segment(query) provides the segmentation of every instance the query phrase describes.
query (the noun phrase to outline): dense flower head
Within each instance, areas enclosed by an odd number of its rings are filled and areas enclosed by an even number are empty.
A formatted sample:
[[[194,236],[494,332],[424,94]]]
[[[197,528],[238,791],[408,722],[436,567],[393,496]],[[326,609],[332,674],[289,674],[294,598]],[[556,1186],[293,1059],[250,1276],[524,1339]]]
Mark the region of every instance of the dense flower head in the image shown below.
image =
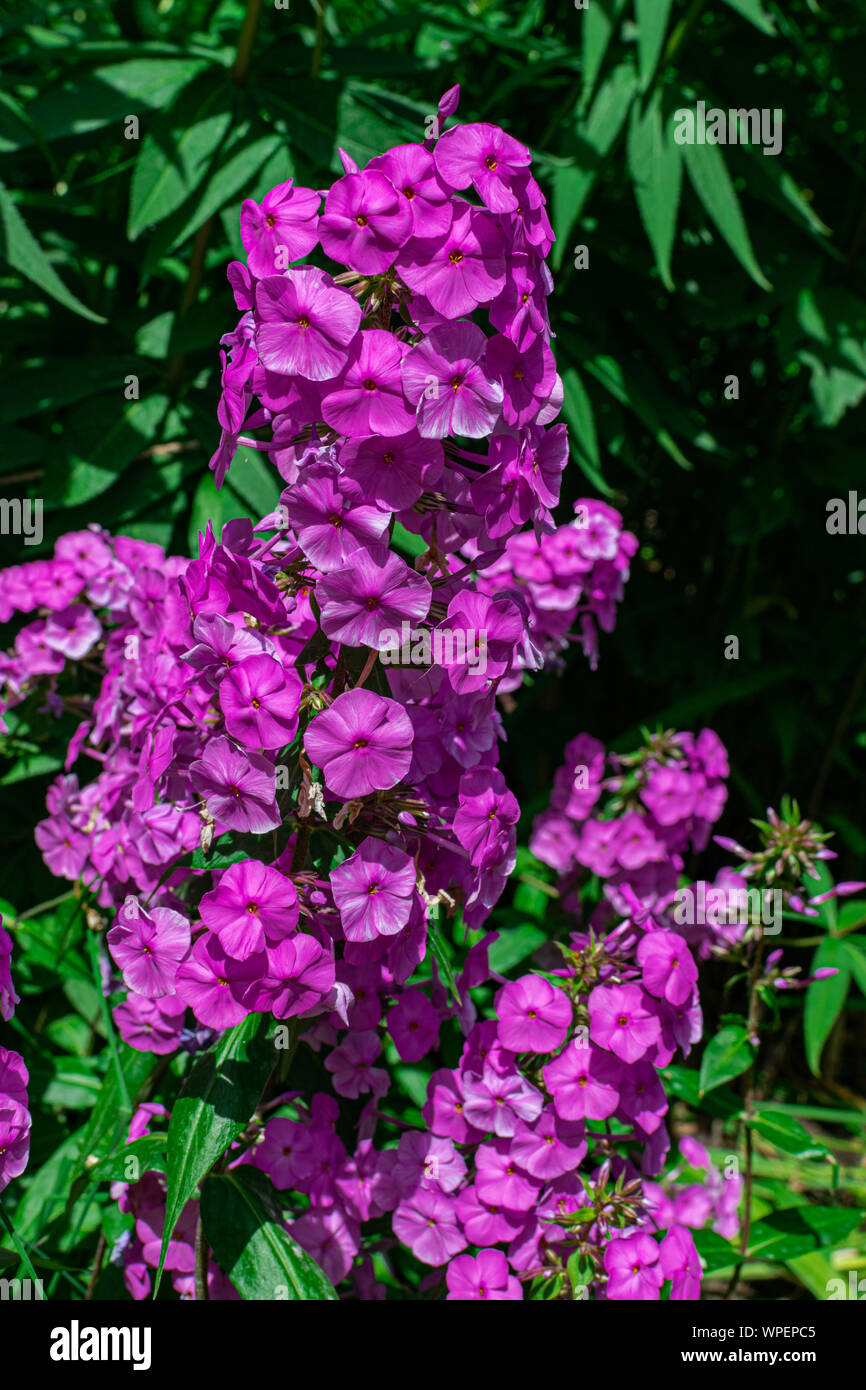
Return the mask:
[[[561,667],[570,642],[596,667],[601,633],[612,630],[637,542],[609,504],[584,498],[564,525],[553,520],[569,450],[547,309],[552,232],[526,147],[493,124],[470,124],[381,153],[360,169],[344,154],[345,173],[321,193],[285,182],[240,209],[245,261],[228,269],[240,321],[222,340],[219,446],[211,462],[220,485],[239,446],[258,451],[273,466],[274,509],[265,517],[206,527],[194,558],[167,557],[159,546],[91,528],[58,540],[53,557],[0,574],[0,617],[24,616],[2,668],[4,708],[46,698],[56,714],[71,687],[81,719],[36,836],[50,871],[81,886],[104,933],[103,984],[124,1043],[160,1057],[197,1053],[251,1018],[314,1066],[298,1091],[281,1091],[259,1107],[225,1159],[286,1195],[285,1227],[336,1284],[348,1279],[358,1298],[385,1296],[364,1238],[372,1221],[448,1300],[518,1300],[536,1279],[551,1288],[585,1233],[594,1297],[694,1296],[701,1271],[688,1229],[737,1218],[708,1172],[709,1204],[672,1198],[660,1181],[645,1202],[641,1183],[661,1176],[669,1143],[660,1070],[701,1035],[695,954],[663,913],[687,849],[704,845],[724,803],[725,753],[710,731],[658,740],[635,768],[611,762],[590,734],[576,737],[532,838],[535,860],[556,870],[566,912],[581,874],[598,874],[607,891],[589,933],[580,920],[560,940],[558,957],[525,963],[514,979],[496,970],[488,921],[516,864],[520,807],[498,764],[506,712],[528,672]],[[133,1224],[114,1251],[132,1297],[146,1298],[159,1257],[167,1202],[163,1175],[151,1172],[113,1193]],[[0,1049],[0,1185],[21,1172],[27,1149],[26,1071]],[[198,1198],[192,1198],[171,1235],[165,1266],[182,1298],[193,1295]],[[396,1067],[413,1079],[412,1120],[388,1111]],[[5,1018],[14,1006],[7,935],[0,930],[0,1004]],[[144,1106],[132,1117],[130,1142],[168,1117]],[[237,1294],[211,1259],[206,1272],[210,1298]],[[457,106],[456,88],[439,105],[443,124]]]

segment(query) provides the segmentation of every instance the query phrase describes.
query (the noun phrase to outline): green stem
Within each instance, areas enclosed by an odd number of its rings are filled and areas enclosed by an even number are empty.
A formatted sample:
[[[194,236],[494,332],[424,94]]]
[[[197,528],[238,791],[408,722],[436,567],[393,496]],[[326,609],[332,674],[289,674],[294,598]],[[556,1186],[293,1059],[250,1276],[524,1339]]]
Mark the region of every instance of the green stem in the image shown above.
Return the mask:
[[[0,1199],[0,1221],[5,1228],[15,1250],[21,1262],[33,1284],[35,1289],[41,1290],[41,1282],[36,1273],[25,1245],[18,1234]]]
[[[104,994],[101,981],[99,951],[98,943],[95,933],[88,931],[88,945],[95,982],[99,995],[101,1011],[118,1083],[118,1088],[126,1111],[131,1115],[132,1103],[120,1058],[114,1026],[108,1002]]]

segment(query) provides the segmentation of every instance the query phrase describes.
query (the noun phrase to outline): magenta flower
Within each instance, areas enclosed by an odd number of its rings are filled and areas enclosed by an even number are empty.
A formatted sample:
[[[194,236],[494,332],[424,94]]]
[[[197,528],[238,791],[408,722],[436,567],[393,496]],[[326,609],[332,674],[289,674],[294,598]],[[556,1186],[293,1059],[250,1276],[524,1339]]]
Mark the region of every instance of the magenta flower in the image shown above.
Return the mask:
[[[320,194],[307,188],[293,187],[293,180],[289,179],[268,192],[260,205],[250,198],[243,202],[240,215],[240,232],[250,271],[259,279],[286,269],[288,264],[308,254],[317,243],[316,219],[321,199]]]
[[[669,826],[689,817],[693,812],[697,787],[695,781],[689,773],[672,767],[655,767],[651,772],[647,785],[640,790],[641,799],[651,812],[660,825]]]
[[[514,1135],[522,1124],[530,1123],[538,1117],[543,1105],[543,1095],[516,1070],[501,1073],[486,1065],[482,1074],[467,1072],[462,1077],[462,1087],[464,1100],[463,1113],[467,1122],[481,1132],[493,1132],[503,1139]]]
[[[574,1121],[586,1119],[601,1120],[612,1116],[618,1105],[624,1070],[620,1062],[608,1052],[592,1045],[581,1047],[573,1041],[562,1053],[543,1067],[544,1082],[553,1099],[557,1114],[566,1120]]]
[[[421,145],[409,143],[391,148],[386,154],[376,157],[369,162],[368,169],[380,171],[388,178],[401,200],[405,200],[412,217],[412,233],[417,236],[434,237],[440,236],[448,230],[453,216],[453,205],[448,190],[437,176],[431,153]]]
[[[513,1212],[482,1201],[474,1184],[460,1191],[457,1200],[457,1211],[458,1219],[469,1242],[480,1247],[498,1242],[511,1242],[526,1226],[526,1213],[521,1211]]]
[[[397,437],[409,431],[414,423],[414,414],[408,407],[403,394],[401,371],[401,363],[407,348],[391,334],[378,329],[362,330],[353,342],[348,363],[334,388],[322,400],[322,413],[326,422],[339,433],[356,438],[372,436]]]
[[[152,999],[131,993],[125,1001],[117,1005],[113,1011],[114,1021],[125,1043],[134,1049],[159,1055],[166,1055],[177,1050],[180,1040],[186,1008],[184,1001],[174,994]]]
[[[630,1064],[640,1059],[660,1039],[661,1025],[657,1016],[645,1008],[643,991],[638,985],[628,984],[619,986],[597,985],[589,995],[590,1035],[592,1041],[614,1053],[622,1061]]]
[[[457,216],[444,236],[425,231],[415,235],[400,252],[397,263],[400,276],[411,289],[425,297],[436,311],[447,319],[457,319],[496,298],[505,286],[505,265],[503,236],[497,223],[487,212],[466,206],[464,211]]]
[[[556,368],[553,356],[546,344],[539,337],[522,349],[500,333],[488,341],[485,361],[488,372],[503,384],[503,420],[513,426],[524,426],[536,419],[542,406],[551,394],[556,377]]]
[[[243,752],[226,737],[217,737],[208,742],[201,757],[190,765],[189,774],[193,787],[204,800],[208,810],[216,822],[225,827],[260,834],[279,827],[281,819],[276,803],[273,765],[262,756],[251,752]]]
[[[390,180],[377,170],[348,174],[334,183],[327,194],[324,211],[319,221],[319,234],[323,250],[332,259],[366,275],[382,273],[390,267],[398,250],[411,235],[413,219],[407,199],[398,195]]]
[[[644,935],[638,946],[637,959],[643,970],[643,983],[646,990],[652,995],[676,1006],[684,1004],[692,995],[697,985],[697,967],[691,954],[682,937],[676,933],[662,930],[650,932]]]
[[[472,185],[486,206],[496,213],[511,212],[518,207],[518,199],[511,185],[516,177],[532,160],[529,149],[494,125],[479,123],[457,126],[441,135],[435,149],[435,161],[438,172],[448,186],[460,190]]]
[[[413,626],[427,616],[432,596],[431,586],[424,576],[409,568],[403,560],[383,545],[374,545],[351,556],[346,568],[332,571],[317,584],[316,595],[320,606],[322,629],[330,639],[352,646],[366,646],[380,649],[388,643],[382,635],[392,632],[400,633],[403,620]]]
[[[272,1013],[279,1020],[311,1011],[327,997],[335,982],[335,968],[332,950],[325,950],[313,936],[298,932],[266,950],[267,964],[241,994],[242,1002],[249,1011]]]
[[[462,1077],[460,1073],[446,1069],[439,1069],[433,1073],[428,1083],[427,1096],[422,1112],[425,1123],[434,1135],[452,1138],[457,1143],[469,1143],[472,1137],[481,1138],[465,1118],[465,1101],[462,1088]]]
[[[493,1205],[505,1207],[510,1210],[527,1212],[536,1204],[542,1183],[521,1170],[511,1155],[509,1141],[502,1139],[480,1145],[476,1153],[476,1185],[480,1199]]]
[[[382,1096],[389,1087],[388,1073],[371,1065],[381,1052],[381,1045],[377,1032],[370,1030],[349,1033],[341,1043],[333,1049],[325,1060],[325,1068],[332,1073],[334,1089],[341,1095],[356,1099],[363,1093],[371,1092],[376,1096]]]
[[[503,1045],[516,1053],[549,1053],[555,1051],[565,1040],[573,1020],[573,1008],[566,994],[543,977],[535,975],[526,975],[504,985],[495,997],[494,1005],[498,1020],[498,1036]]]
[[[13,1179],[18,1177],[24,1170],[28,1161],[30,1145],[30,1115],[26,1108],[7,1096],[0,1095],[0,1193],[4,1190]]]
[[[702,1275],[702,1268],[691,1232],[683,1226],[673,1226],[662,1239],[659,1251],[661,1269],[664,1277],[672,1280],[670,1299],[674,1301],[695,1301],[699,1299]]]
[[[435,1267],[442,1265],[466,1247],[467,1242],[457,1223],[455,1197],[430,1188],[419,1188],[411,1198],[403,1199],[393,1214],[393,1233],[421,1262]]]
[[[453,828],[459,842],[468,850],[471,863],[480,868],[488,868],[500,862],[508,854],[513,842],[513,827],[519,818],[520,810],[516,799],[506,786],[503,775],[498,769],[479,768],[463,775],[460,780],[458,795],[459,806],[454,818]]]
[[[364,796],[375,790],[385,790],[397,784],[408,770],[411,762],[412,725],[404,709],[395,701],[363,689],[344,692],[332,705],[313,720],[306,731],[304,742],[307,755],[324,772],[328,788],[334,795],[345,799]]]
[[[400,1139],[392,1171],[393,1182],[398,1196],[412,1196],[419,1187],[451,1192],[459,1188],[466,1175],[466,1162],[450,1140],[416,1131],[404,1131]]]
[[[294,668],[285,669],[274,657],[264,653],[246,658],[231,668],[219,686],[219,700],[228,734],[246,747],[277,749],[289,744],[297,731],[299,706],[303,684]]]
[[[348,1274],[360,1246],[360,1228],[357,1222],[350,1218],[338,1205],[326,1207],[318,1207],[311,1209],[290,1225],[289,1232],[303,1249],[309,1253],[333,1283],[338,1283]]]
[[[313,1133],[307,1125],[282,1117],[275,1117],[266,1123],[262,1140],[252,1151],[252,1164],[267,1173],[278,1190],[301,1186],[305,1179],[311,1176],[315,1166],[314,1141]]]
[[[342,567],[351,556],[371,542],[383,541],[390,521],[388,513],[366,503],[359,485],[350,478],[337,474],[333,469],[323,466],[306,468],[303,480],[290,491],[291,518],[301,549],[317,567],[325,572]]]
[[[0,1045],[0,1094],[27,1108],[27,1090],[29,1082],[28,1070],[21,1055]]]
[[[470,322],[456,322],[433,329],[403,360],[402,369],[404,391],[410,402],[417,407],[417,427],[422,437],[439,438],[454,434],[472,438],[483,438],[489,434],[501,414],[503,395],[501,383],[493,379],[483,363],[487,341],[482,331]]]
[[[5,1021],[9,1021],[13,1016],[16,1006],[20,1001],[13,987],[10,964],[12,951],[12,939],[0,924],[0,1016]]]
[[[48,646],[65,656],[69,660],[79,660],[85,657],[102,636],[102,627],[91,608],[83,604],[75,604],[54,613],[45,622],[44,639]]]
[[[518,1279],[510,1274],[505,1256],[501,1251],[493,1249],[481,1249],[476,1256],[464,1254],[456,1257],[449,1265],[446,1276],[448,1291],[445,1301],[515,1301],[523,1299],[522,1287]]]
[[[221,1030],[236,1025],[246,1017],[250,1010],[239,1002],[239,997],[250,982],[260,977],[264,962],[262,956],[252,956],[242,963],[223,954],[216,938],[209,934],[196,940],[189,957],[178,970],[175,983],[178,997],[192,1009],[198,1019],[207,1026]]]
[[[403,850],[372,837],[367,837],[349,858],[332,870],[330,879],[333,896],[339,910],[344,933],[348,941],[371,941],[377,937],[394,935],[405,927],[410,917],[416,877],[414,862]]]
[[[567,1121],[555,1114],[553,1108],[548,1106],[533,1124],[521,1127],[515,1134],[511,1143],[511,1153],[517,1163],[535,1178],[549,1181],[575,1170],[586,1155],[587,1145],[585,1126],[581,1121]]]
[[[106,940],[112,956],[122,972],[125,984],[135,993],[154,998],[172,994],[178,966],[190,950],[190,927],[188,919],[176,911],[158,906],[147,911],[130,895],[118,911],[115,924],[107,934]]]
[[[258,284],[256,292],[257,331],[256,346],[261,363],[272,371],[287,376],[299,375],[314,382],[333,378],[347,362],[349,345],[361,323],[361,311],[356,299],[347,291],[337,286],[327,273],[314,266],[297,267],[284,275],[268,276]]]
[[[637,1301],[648,1301],[657,1300],[664,1277],[659,1260],[659,1246],[650,1235],[640,1232],[634,1235],[627,1235],[612,1239],[605,1248],[604,1263],[605,1269],[608,1274],[607,1297],[612,1300]]]
[[[413,429],[403,435],[386,439],[349,440],[340,450],[340,465],[360,487],[363,494],[384,510],[402,510],[412,506],[425,490],[436,490],[442,481],[444,453],[439,440],[423,439]]]
[[[221,876],[218,885],[203,895],[199,907],[201,919],[218,936],[223,952],[241,961],[271,945],[276,945],[296,929],[299,916],[296,890],[293,882],[274,867],[265,865],[256,860],[247,860],[229,866]]]
[[[438,1014],[424,993],[418,989],[409,989],[402,992],[394,1006],[387,1015],[387,1026],[401,1060],[408,1062],[417,1062],[437,1045],[440,1021]]]

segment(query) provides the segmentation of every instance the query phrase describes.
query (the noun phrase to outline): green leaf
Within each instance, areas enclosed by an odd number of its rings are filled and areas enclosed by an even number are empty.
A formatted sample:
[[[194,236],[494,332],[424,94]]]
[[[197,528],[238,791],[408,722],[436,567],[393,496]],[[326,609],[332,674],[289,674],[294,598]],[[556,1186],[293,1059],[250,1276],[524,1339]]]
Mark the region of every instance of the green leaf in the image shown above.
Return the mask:
[[[581,101],[584,108],[588,105],[617,23],[625,7],[626,0],[590,0],[583,14],[581,37],[582,75],[583,89]]]
[[[738,1024],[727,1024],[710,1041],[704,1052],[701,1064],[699,1092],[700,1096],[720,1085],[731,1080],[748,1069],[754,1057],[754,1048],[749,1044],[746,1026]]]
[[[459,1008],[462,1002],[450,958],[438,921],[438,905],[431,910],[428,919],[428,943],[443,980]]]
[[[141,127],[147,130],[147,111],[162,111],[206,64],[201,58],[191,58],[178,49],[176,57],[137,58],[130,61],[102,66],[83,76],[77,76],[39,97],[30,106],[29,115],[46,140],[56,140],[75,137],[116,122],[120,139],[124,134],[123,120],[130,114],[139,114]],[[136,141],[129,140],[130,151],[135,151]]]
[[[861,1222],[863,1214],[856,1210],[833,1207],[805,1206],[778,1211],[756,1223],[751,1230],[747,1258],[783,1262],[818,1249],[835,1246],[845,1241]]]
[[[851,980],[851,959],[844,939],[828,936],[815,951],[808,973],[813,974],[818,967],[835,967],[839,973],[808,985],[803,1013],[803,1026],[807,1059],[812,1073],[819,1076],[822,1051],[829,1035],[845,1004]]]
[[[632,108],[627,148],[628,163],[641,220],[652,247],[658,269],[665,287],[672,291],[671,261],[682,186],[682,154],[672,135],[672,116],[668,120],[666,130],[663,123],[661,91],[657,89],[643,113],[637,101]]]
[[[217,1263],[245,1300],[314,1301],[335,1301],[338,1295],[331,1282],[309,1254],[300,1247],[287,1232],[276,1192],[267,1176],[251,1166],[240,1166],[220,1176],[210,1176],[203,1185],[201,1207],[204,1229]]]
[[[569,429],[569,442],[577,457],[578,466],[594,487],[604,495],[610,496],[613,490],[604,480],[601,470],[601,458],[591,400],[576,368],[570,366],[563,371],[562,376],[564,392],[563,410]]]
[[[0,182],[0,256],[23,275],[36,284],[53,299],[77,314],[96,323],[106,323],[106,319],[92,311],[66,287],[25,223],[5,185]]]
[[[119,410],[114,398],[104,398],[80,408],[67,423],[64,452],[52,458],[46,472],[44,490],[46,507],[73,507],[91,501],[112,486],[126,467],[154,441],[170,403],[169,396],[154,391],[127,403]],[[122,391],[122,383],[118,382],[117,391]]]
[[[499,938],[490,945],[488,956],[491,971],[503,975],[529,956],[549,939],[549,934],[536,925],[526,924],[499,930]]]
[[[638,29],[638,49],[640,82],[642,89],[646,89],[654,75],[664,42],[673,0],[635,0],[635,12]]]
[[[845,953],[850,970],[861,992],[866,996],[866,937],[858,935],[852,935],[844,938]],[[859,910],[858,917],[862,917],[864,904],[856,904]],[[844,919],[845,908],[855,905],[847,902],[843,907],[841,915]],[[841,926],[846,925],[843,919]]]
[[[719,146],[715,145],[687,143],[681,146],[686,167],[694,190],[712,221],[735,255],[754,281],[765,291],[773,288],[764,275],[755,257],[738,197]]]
[[[209,74],[206,79],[208,87],[203,94],[199,83],[193,91],[184,93],[182,101],[155,122],[143,140],[135,165],[132,180],[127,235],[133,242],[145,228],[158,223],[175,211],[200,187],[208,173],[211,160],[231,126],[232,118],[224,77],[216,87]]]
[[[255,1108],[274,1062],[275,1051],[266,1034],[268,1018],[254,1012],[239,1024],[223,1032],[213,1048],[198,1059],[173,1106],[168,1136],[167,1198],[162,1247],[156,1281],[158,1287],[170,1238],[181,1212],[206,1174],[246,1126]]]
[[[729,7],[748,20],[763,33],[773,37],[777,36],[776,22],[773,16],[765,10],[760,0],[723,0]]]
[[[703,1098],[700,1087],[700,1073],[697,1069],[674,1065],[664,1068],[661,1072],[667,1093],[686,1102],[693,1107],[724,1118],[730,1118],[742,1114],[743,1102],[729,1087],[721,1085],[713,1089],[712,1093]]]
[[[823,1143],[814,1139],[800,1122],[791,1115],[773,1110],[766,1110],[756,1107],[756,1113],[747,1121],[755,1132],[784,1152],[803,1159],[830,1157],[830,1151]]]
[[[712,1277],[733,1268],[738,1258],[738,1252],[730,1242],[709,1228],[693,1230],[691,1234],[703,1266],[704,1277]]]
[[[575,164],[568,177],[558,175],[554,187],[554,227],[557,239],[553,254],[554,269],[558,269],[570,247],[572,228],[583,208],[604,161],[614,144],[626,120],[637,86],[637,78],[633,62],[629,60],[615,67],[598,92],[586,118],[579,122],[574,133],[579,147]]]
[[[167,1134],[149,1134],[123,1146],[88,1170],[89,1181],[97,1183],[107,1181],[135,1182],[148,1171],[165,1172]]]

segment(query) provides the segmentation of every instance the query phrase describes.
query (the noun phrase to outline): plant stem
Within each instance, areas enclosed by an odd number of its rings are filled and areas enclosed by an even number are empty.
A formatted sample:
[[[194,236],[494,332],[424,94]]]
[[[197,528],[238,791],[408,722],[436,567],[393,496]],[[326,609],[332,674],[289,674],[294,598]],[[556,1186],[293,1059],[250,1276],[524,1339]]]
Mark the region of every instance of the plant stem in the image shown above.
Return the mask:
[[[244,85],[251,58],[253,46],[260,17],[262,0],[248,0],[246,12],[239,39],[235,62],[232,71],[232,79],[237,86]]]
[[[208,1301],[209,1297],[208,1282],[208,1247],[204,1232],[200,1207],[199,1209],[195,1234],[194,1265],[195,1301]]]
[[[314,79],[319,78],[321,65],[324,33],[323,28],[325,0],[313,0],[316,12],[315,45],[311,65],[310,77]]]

